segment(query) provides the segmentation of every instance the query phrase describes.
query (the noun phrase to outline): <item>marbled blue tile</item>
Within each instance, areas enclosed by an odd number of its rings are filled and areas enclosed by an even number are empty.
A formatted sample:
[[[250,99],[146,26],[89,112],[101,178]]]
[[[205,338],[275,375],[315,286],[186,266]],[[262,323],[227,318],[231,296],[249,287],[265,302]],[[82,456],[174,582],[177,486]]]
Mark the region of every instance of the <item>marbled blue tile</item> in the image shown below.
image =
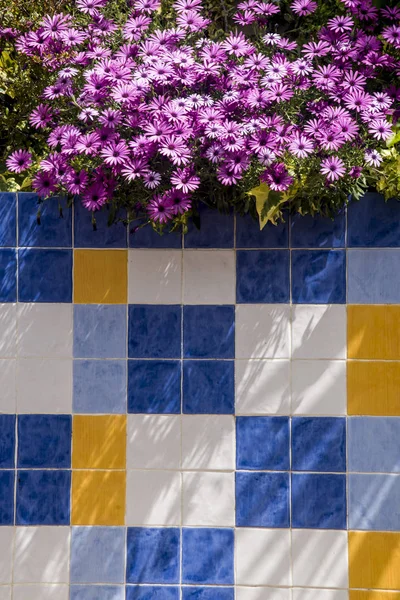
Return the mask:
[[[66,206],[66,199],[56,197],[48,199],[38,205],[38,196],[34,193],[18,193],[18,235],[20,247],[60,247],[72,248],[72,210]],[[38,209],[40,212],[40,223],[38,223],[37,216]],[[60,205],[62,209],[62,217],[60,214]]]
[[[290,526],[289,501],[289,473],[282,473],[236,472],[236,526],[245,527],[286,528]]]
[[[292,470],[297,471],[340,472],[346,472],[346,419],[341,417],[292,417]]]
[[[180,358],[181,352],[181,307],[177,305],[129,305],[129,312],[128,335],[128,354],[129,358]]]
[[[132,586],[130,585],[126,587],[126,600],[179,600],[180,596],[180,588],[177,586]]]
[[[229,585],[234,583],[234,531],[230,529],[204,528],[200,529],[195,528],[191,529],[187,528],[183,528],[182,533],[182,582],[196,584],[225,584]]]
[[[400,303],[400,249],[349,249],[347,254],[348,256],[348,302],[356,304],[383,304]]]
[[[68,250],[48,249],[44,250],[27,248],[18,251],[19,259],[18,269],[19,285],[19,302],[27,302],[69,303],[72,302],[72,250]]]
[[[0,415],[0,469],[14,468],[15,464],[15,425],[16,419],[15,415]]]
[[[129,225],[129,246],[132,248],[143,248],[164,249],[162,248],[178,249],[182,247],[182,235],[180,231],[169,232],[167,231],[162,235],[158,234],[152,227],[147,225],[142,227],[135,222]]]
[[[234,414],[234,361],[226,361],[206,360],[198,361],[186,360],[183,366],[183,412],[189,414]]]
[[[182,600],[234,600],[234,587],[195,587],[191,586],[189,587],[182,587]]]
[[[199,208],[200,230],[195,226],[192,221],[189,221],[188,232],[184,237],[184,244],[185,248],[232,248],[234,244],[234,219],[233,214],[224,214],[205,206],[204,204],[200,204]]]
[[[15,472],[11,470],[0,470],[0,526],[14,525],[14,488]],[[3,548],[3,552],[7,549]]]
[[[85,585],[70,585],[70,600],[125,600],[125,590],[124,586],[105,586],[91,585],[93,586]]]
[[[350,474],[348,479],[349,491],[349,528],[353,530],[400,531],[400,476],[387,474],[383,475],[369,474]],[[370,452],[369,447],[366,453]]]
[[[125,528],[121,527],[73,527],[71,536],[70,583],[124,583],[125,559]]]
[[[346,475],[322,474],[292,474],[291,498],[292,506],[292,528],[340,529],[346,529]]]
[[[157,414],[161,413],[178,414],[181,412],[181,361],[164,361],[128,360],[128,413],[140,413]]]
[[[16,194],[9,192],[0,192],[0,247],[16,247]]]
[[[127,529],[127,550],[126,583],[142,583],[173,584],[179,582],[180,538],[180,533],[178,528],[154,528],[132,527]]]
[[[348,470],[359,472],[382,472],[391,473],[400,472],[400,452],[399,448],[400,430],[400,417],[349,417],[347,426],[348,446]]]
[[[18,470],[17,475],[16,520],[16,525],[70,525],[70,500],[71,472],[66,470]]]
[[[109,360],[105,361],[93,360],[75,360],[73,367],[73,411],[76,413],[92,413],[120,414],[126,412],[127,400],[127,366],[125,360]]]
[[[18,420],[18,468],[35,468],[58,469],[62,468],[67,469],[71,468],[71,453],[72,419],[71,415],[19,415]]]
[[[289,292],[290,288],[289,275],[289,251],[285,250],[241,250],[236,253],[237,260],[236,265],[236,299],[237,303],[284,303],[289,302]]]
[[[385,202],[383,196],[377,193],[366,193],[364,197],[358,202],[351,202],[348,207],[348,247],[396,247],[400,246],[400,204],[395,198]]]
[[[327,217],[306,215],[302,216],[297,214],[291,216],[291,248],[345,248],[345,232],[346,224],[345,211],[343,210],[333,219]]]
[[[196,305],[190,306],[186,305],[183,310],[183,354],[185,358],[203,358],[226,359],[235,358],[235,312],[233,306],[214,306]]]
[[[75,358],[126,358],[126,343],[127,323],[126,306],[118,305],[74,305],[74,331],[73,350]]]
[[[236,417],[236,468],[248,470],[270,470],[279,471],[290,470],[289,426],[289,419],[286,417]]]
[[[292,303],[324,304],[333,303],[346,303],[346,254],[344,250],[295,250],[291,252],[292,268]]]
[[[84,207],[78,198],[74,201],[74,248],[127,248],[127,227],[121,220],[109,226],[108,221],[110,212],[106,207],[99,211],[95,215],[96,224],[94,228],[92,221],[92,213]],[[117,216],[123,219],[125,215],[122,213]]]
[[[15,250],[11,249],[0,249],[0,302],[3,303],[15,302],[17,298],[17,255]]]
[[[236,215],[236,248],[252,248],[256,249],[265,248],[288,248],[289,216],[285,214],[285,222],[280,223],[276,226],[270,223],[266,224],[264,228],[260,230],[259,222],[248,215],[244,216]]]

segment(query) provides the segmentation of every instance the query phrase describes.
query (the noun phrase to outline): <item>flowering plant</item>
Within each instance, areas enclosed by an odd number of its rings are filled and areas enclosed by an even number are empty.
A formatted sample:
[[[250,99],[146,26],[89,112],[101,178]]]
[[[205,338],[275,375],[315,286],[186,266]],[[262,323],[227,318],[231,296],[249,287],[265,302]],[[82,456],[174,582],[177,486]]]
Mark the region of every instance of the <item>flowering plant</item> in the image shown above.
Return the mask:
[[[9,172],[27,172],[32,178],[32,186],[42,198],[61,193],[79,195],[85,207],[94,213],[106,204],[126,207],[129,219],[152,223],[155,228],[185,226],[200,201],[226,209],[232,206],[240,212],[258,212],[262,226],[268,219],[274,222],[288,204],[301,212],[330,212],[346,203],[349,195],[359,199],[370,185],[385,193],[385,197],[400,196],[400,86],[400,6],[375,7],[370,0],[338,0],[334,2],[307,0],[282,1],[246,0],[240,3],[226,32],[216,29],[199,0],[175,0],[172,5],[162,0],[134,0],[131,10],[110,16],[108,0],[76,0],[77,13],[47,15],[37,28],[15,35],[17,51],[38,61],[50,72],[52,80],[44,87],[39,104],[30,115],[30,125],[45,135],[48,155],[40,159],[27,149],[13,151],[6,162]]]

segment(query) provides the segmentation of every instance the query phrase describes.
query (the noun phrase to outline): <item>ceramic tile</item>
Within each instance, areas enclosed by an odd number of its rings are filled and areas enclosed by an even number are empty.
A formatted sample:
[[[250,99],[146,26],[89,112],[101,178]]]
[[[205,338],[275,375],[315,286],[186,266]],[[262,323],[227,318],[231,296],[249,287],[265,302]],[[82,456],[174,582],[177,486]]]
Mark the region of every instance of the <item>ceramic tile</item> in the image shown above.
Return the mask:
[[[293,250],[291,256],[292,302],[297,304],[340,304],[346,302],[346,251],[336,250]]]
[[[260,415],[290,414],[290,362],[286,360],[235,360],[235,414]]]
[[[177,586],[132,586],[126,586],[126,600],[179,600],[180,596],[180,588]]]
[[[127,400],[127,364],[125,360],[109,360],[105,361],[93,360],[75,360],[73,366],[73,411],[76,413],[109,413],[113,414],[126,412]]]
[[[71,505],[71,525],[121,526],[125,524],[126,484],[126,477],[125,472],[119,471],[73,471],[72,476]]]
[[[291,600],[291,590],[287,588],[277,588],[249,587],[236,587],[236,600],[265,600],[266,597],[269,600]]]
[[[72,303],[72,250],[46,249],[47,250],[28,248],[18,250],[18,275],[19,279],[18,298],[19,302],[25,302]]]
[[[339,588],[348,588],[348,562],[347,531],[322,531],[309,529],[307,530],[292,530],[293,586]]]
[[[398,274],[400,266],[400,251],[397,249],[366,249],[360,250],[352,249],[348,251],[348,301],[356,304],[391,304],[400,302],[400,278]]]
[[[71,446],[72,420],[70,415],[20,415],[18,418],[18,468],[24,468],[69,469],[71,466]]]
[[[125,574],[125,529],[116,527],[73,527],[71,537],[71,550],[70,579],[71,583],[123,583]]]
[[[348,355],[349,359],[392,360],[400,360],[400,306],[366,306],[348,305],[347,310],[348,319],[347,321]]]
[[[17,258],[16,251],[12,249],[0,249],[0,301],[5,303],[14,302],[17,300]],[[20,279],[20,284],[24,285],[24,281]]]
[[[135,227],[130,227],[129,232],[129,246],[132,248],[170,249],[177,249],[182,247],[182,235],[180,230],[170,232],[167,227],[165,234],[161,235],[156,232],[152,227],[147,225],[143,227],[143,223],[139,223],[139,225]]]
[[[298,305],[292,307],[292,357],[296,359],[346,359],[346,306],[328,305],[319,306],[313,305]]]
[[[4,304],[0,304],[0,358],[8,358],[15,357],[17,353],[17,347],[16,343],[17,335],[17,304],[6,303]]]
[[[41,357],[45,356],[55,358],[63,358],[72,357],[72,305],[66,304],[47,304],[23,303],[17,305],[18,331],[18,355],[21,357]]]
[[[292,528],[324,529],[345,529],[347,520],[346,497],[346,476],[333,474],[297,474],[293,473],[291,489],[292,519]]]
[[[14,584],[37,583],[69,583],[69,561],[70,527],[17,527],[15,535],[14,575],[13,580]]]
[[[12,587],[7,585],[2,585],[0,588],[0,600],[11,600],[12,596]]]
[[[292,469],[296,471],[341,472],[346,472],[346,419],[338,417],[294,417],[292,420]]]
[[[295,360],[291,362],[292,385],[292,408],[293,414],[316,415],[345,415],[347,406],[346,397],[346,362],[342,360],[329,361],[327,360]]]
[[[380,417],[353,417],[348,419],[347,431],[348,439],[348,470],[359,472],[384,472],[391,473],[400,472],[400,458],[398,445],[398,441],[400,434],[400,418]],[[368,452],[365,452],[366,443],[368,443]]]
[[[233,584],[234,580],[234,531],[231,529],[208,528],[198,529],[183,528],[182,533],[182,583],[205,584]]]
[[[290,307],[287,305],[237,305],[236,310],[236,359],[242,359],[261,358],[268,359],[289,358],[290,352]]]
[[[127,529],[127,550],[126,583],[143,583],[172,584],[179,583],[180,531],[176,528],[136,528],[132,527]]]
[[[176,471],[168,471],[144,470],[142,471],[129,471],[127,475],[127,502],[126,523],[130,526],[178,526],[181,522],[181,474]]]
[[[15,465],[15,448],[16,444],[15,427],[16,419],[15,415],[4,415],[0,414],[0,469],[13,469]]]
[[[149,415],[129,415],[128,420],[127,457],[127,469],[179,469],[181,464],[181,416]]]
[[[289,252],[286,250],[238,250],[236,256],[237,256],[236,273],[236,301],[239,303],[285,303],[289,302],[289,291],[290,287],[289,274],[290,270],[289,265]]]
[[[196,305],[194,306],[184,306],[183,311],[183,354],[185,358],[205,358],[226,359],[235,357],[235,315],[233,306],[206,306]]]
[[[126,358],[127,319],[125,306],[90,305],[84,305],[80,306],[74,306],[74,347],[73,349],[75,358]]]
[[[400,557],[400,533],[390,532],[373,532],[349,531],[348,535],[349,553],[349,587],[354,588],[400,590],[400,571],[398,568]]]
[[[129,305],[128,334],[128,354],[130,358],[179,358],[181,354],[181,307],[177,305]]]
[[[73,447],[72,460],[72,469],[125,469],[126,465],[126,427],[127,419],[126,415],[98,415],[94,416],[78,415],[73,416],[73,428],[72,443]]]
[[[399,596],[399,592],[392,592],[372,590],[349,590],[349,600],[398,600]]]
[[[71,472],[66,470],[18,470],[17,475],[16,502],[16,525],[69,525],[70,521],[70,502]]]
[[[125,304],[127,300],[128,283],[127,276],[128,254],[126,250],[82,250],[74,250],[74,302],[81,304]]]
[[[290,520],[289,511],[289,475],[286,473],[262,473],[236,472],[236,525],[239,527],[248,527],[285,528],[289,527]]]
[[[189,223],[188,232],[184,237],[184,242],[185,248],[232,248],[234,244],[234,218],[232,214],[227,215],[216,211],[201,204],[199,208],[200,229],[197,228],[192,221]]]
[[[233,527],[235,523],[235,492],[234,473],[187,472],[182,473],[183,481],[183,502],[182,525],[198,527],[204,526],[213,527]]]
[[[400,416],[400,405],[398,399],[398,392],[400,385],[400,362],[383,362],[349,361],[347,365],[347,383],[348,415],[357,415],[392,416]]]
[[[12,579],[12,571],[13,567],[12,562],[13,556],[12,552],[4,552],[2,556],[2,560],[0,562],[0,585],[11,583]],[[12,548],[14,543],[14,538],[15,528],[2,526],[0,529],[0,544],[2,548]]]
[[[0,413],[9,413],[13,414],[16,413],[16,359],[0,359],[0,388],[2,391],[0,395]]]
[[[183,362],[183,412],[187,414],[198,414],[202,413],[213,414],[234,414],[234,361],[227,361],[205,360],[197,361],[191,360]],[[218,386],[214,385],[218,381]]]
[[[292,600],[349,600],[349,592],[346,590],[334,590],[320,589],[294,588],[292,592]]]
[[[348,246],[361,247],[396,247],[400,245],[400,226],[398,220],[398,203],[396,199],[392,199],[386,202],[381,194],[367,192],[361,202],[351,202],[348,207]]]
[[[36,414],[53,414],[58,413],[67,414],[72,412],[72,359],[33,358],[17,359],[17,407],[18,413],[32,413],[33,406]]]
[[[291,248],[343,248],[345,245],[345,231],[346,223],[345,212],[343,211],[333,219],[316,215],[306,215],[302,216],[298,214],[292,215],[290,219],[291,239]]]
[[[70,595],[69,600],[125,600],[124,586],[96,585],[72,585],[70,588]]]
[[[36,584],[32,585],[13,585],[13,600],[69,600],[69,586],[65,584],[53,584],[41,585]]]
[[[235,540],[236,548],[236,585],[255,586],[290,586],[291,584],[290,529],[261,529],[241,528],[236,530]]]
[[[72,247],[72,210],[67,207],[66,199],[55,197],[51,198],[39,204],[39,199],[36,193],[18,193],[18,235],[20,247]],[[38,209],[40,212],[40,220],[38,224],[37,215]]]
[[[237,417],[236,422],[236,468],[250,470],[270,470],[281,471],[290,469],[289,450],[289,421],[287,417]]]
[[[234,304],[235,300],[235,252],[232,250],[184,250],[183,255],[183,300],[184,304]]]
[[[127,227],[122,221],[118,221],[109,227],[108,219],[111,212],[106,208],[95,213],[95,219],[96,223],[94,228],[92,221],[92,214],[88,212],[81,202],[77,201],[74,204],[74,248],[126,248],[127,244]],[[121,219],[126,216],[123,212],[118,212],[116,217]]]
[[[14,522],[14,471],[8,470],[0,470],[0,526],[12,525]]]
[[[234,448],[235,440],[235,429],[234,418],[230,416],[220,415],[198,415],[194,416],[188,415],[182,415],[182,469],[189,469],[216,470],[233,470],[235,467]]]
[[[128,299],[129,303],[141,304],[177,304],[181,303],[182,293],[182,252],[179,250],[136,250],[129,250],[128,279]]]
[[[275,226],[271,223],[267,223],[264,228],[260,230],[259,222],[249,215],[243,216],[236,215],[236,248],[252,248],[256,249],[263,248],[284,248],[288,247],[288,243],[289,219],[287,214],[284,217],[286,221]]]
[[[214,600],[216,597],[220,600],[234,600],[234,587],[196,587],[190,586],[182,588],[182,596],[183,600]]]
[[[349,487],[349,528],[355,530],[396,531],[400,531],[400,475],[350,474],[348,483]]]
[[[169,413],[173,414],[180,413],[181,409],[181,364],[179,361],[143,360],[128,360],[128,413]]]
[[[0,192],[0,247],[12,247],[16,246],[16,194],[9,192]]]

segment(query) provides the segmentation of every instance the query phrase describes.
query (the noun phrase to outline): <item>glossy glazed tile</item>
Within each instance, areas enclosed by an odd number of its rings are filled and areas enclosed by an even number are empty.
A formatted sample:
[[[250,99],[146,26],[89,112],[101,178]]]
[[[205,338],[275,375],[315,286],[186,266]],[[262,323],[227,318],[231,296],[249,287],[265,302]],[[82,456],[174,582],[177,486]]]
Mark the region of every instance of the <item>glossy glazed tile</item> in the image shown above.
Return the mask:
[[[234,219],[232,214],[223,214],[202,205],[199,208],[200,227],[199,229],[191,222],[189,223],[188,232],[184,237],[184,244],[185,248],[232,248],[234,244]]]
[[[296,415],[345,415],[347,410],[346,391],[346,362],[342,360],[329,361],[325,360],[294,360],[291,364],[292,388],[292,412]]]
[[[5,303],[14,302],[17,300],[17,257],[15,249],[0,249],[0,301]]]
[[[13,561],[13,557],[11,553],[4,552],[4,554],[0,563],[0,584],[2,585],[7,584],[12,582]],[[12,527],[1,526],[0,529],[0,543],[2,548],[9,548],[13,547],[15,535],[15,529]]]
[[[164,235],[160,235],[150,227],[140,227],[140,223],[138,227],[130,227],[129,232],[129,244],[130,248],[170,249],[178,249],[182,247],[182,235],[180,231],[169,232],[168,229]]]
[[[18,418],[18,457],[17,464],[18,468],[27,469],[37,468],[56,469],[71,469],[71,449],[72,419],[71,415],[20,415]]]
[[[292,302],[296,304],[342,304],[346,302],[346,252],[339,250],[295,250],[291,252],[291,276]]]
[[[17,470],[16,500],[16,525],[70,525],[70,505],[71,471],[67,470]]]
[[[347,522],[346,493],[346,476],[334,474],[306,474],[292,473],[291,485],[292,527],[310,529],[346,529]]]
[[[125,528],[113,527],[73,527],[71,533],[71,550],[70,579],[71,583],[123,583],[125,574]]]
[[[129,305],[128,330],[128,358],[179,358],[181,355],[181,307],[177,305]]]
[[[243,414],[252,415],[273,415],[290,413],[290,362],[286,360],[235,360],[235,411],[237,415]]]
[[[362,304],[391,304],[400,302],[400,278],[398,274],[400,266],[400,251],[397,249],[378,249],[364,250],[352,249],[348,251],[348,302]]]
[[[0,305],[0,358],[11,358],[17,356],[17,305],[13,303],[4,303]]]
[[[289,291],[290,287],[289,274],[290,269],[289,264],[289,252],[285,250],[239,250],[236,254],[236,303],[285,303],[289,302]]]
[[[70,585],[70,593],[69,600],[125,600],[125,593],[124,586],[100,585]]]
[[[373,532],[349,531],[348,535],[349,553],[349,584],[351,588],[398,590],[400,589],[400,572],[398,568],[400,557],[400,533],[388,532]]]
[[[292,582],[291,571],[290,546],[290,531],[286,529],[264,529],[238,528],[235,533],[236,551],[235,555],[236,567],[236,585],[260,586],[290,586]],[[273,552],[269,551],[273,548]]]
[[[292,422],[292,470],[297,471],[346,472],[346,419],[338,417],[293,417]]]
[[[16,600],[69,600],[69,587],[65,584],[33,584],[29,585],[15,585],[13,588],[13,598]]]
[[[177,586],[138,586],[130,585],[126,587],[126,600],[179,600],[180,594],[180,588]]]
[[[400,362],[393,362],[349,361],[347,367],[347,383],[348,415],[357,415],[392,416],[400,416],[400,405],[398,399],[398,392],[400,384]]]
[[[181,465],[181,416],[149,415],[129,415],[128,420],[127,449],[127,469],[179,469]]]
[[[235,317],[234,306],[207,306],[195,305],[193,306],[184,306],[183,311],[183,354],[184,358],[198,358],[227,359],[235,357]]]
[[[126,476],[124,471],[102,471],[74,470],[72,474],[71,503],[71,524],[87,526],[123,526],[125,522],[126,500]]]
[[[310,529],[297,529],[292,531],[293,586],[340,588],[347,588],[349,584],[347,531],[325,531]]]
[[[261,231],[258,220],[254,219],[249,215],[243,216],[236,215],[236,248],[243,248],[255,249],[266,248],[287,248],[289,236],[289,218],[286,213],[284,223],[280,223],[276,226],[271,223],[265,225]]]
[[[213,600],[217,595],[220,600],[234,600],[234,588],[230,587],[220,587],[216,588],[210,587],[182,587],[182,596],[183,600]]]
[[[74,331],[73,352],[75,358],[126,358],[126,353],[127,318],[126,307],[101,305],[74,305]]]
[[[128,360],[128,413],[165,413],[176,414],[181,412],[181,364],[179,361],[145,360]]]
[[[12,588],[11,585],[1,585],[0,588],[0,600],[11,600],[12,596],[11,597],[12,592]],[[65,599],[68,600],[68,599],[69,598]]]
[[[108,226],[109,211],[107,209],[96,212],[95,217],[95,227],[92,222],[92,215],[83,206],[79,201],[74,203],[74,248],[127,248],[127,227],[122,221],[118,221],[112,225]],[[125,216],[122,212],[118,212],[116,218],[122,218]]]
[[[182,469],[189,469],[214,470],[234,470],[235,466],[235,424],[233,416],[223,415],[182,415]]]
[[[237,600],[262,600],[267,596],[271,600],[291,600],[291,596],[292,592],[289,588],[280,588],[246,587],[236,587],[236,596]]]
[[[235,254],[233,250],[184,250],[183,255],[183,304],[233,304],[235,301]]]
[[[72,442],[73,446],[72,461],[72,469],[125,469],[126,465],[126,427],[127,419],[126,415],[97,415],[93,416],[83,415],[75,415],[73,418],[73,431]]]
[[[292,308],[292,320],[291,324],[292,338],[292,358],[297,359],[346,359],[346,306],[340,305],[294,305]]]
[[[322,589],[300,588],[294,588],[292,594],[293,600],[349,600],[349,592],[346,590],[332,590]]]
[[[178,471],[140,470],[134,470],[127,473],[127,496],[126,525],[131,526],[179,526],[181,522],[181,475]]]
[[[66,200],[62,198],[55,197],[39,204],[37,202],[38,196],[33,193],[18,193],[18,245],[21,247],[72,247],[72,211],[67,207]],[[38,224],[37,212],[40,211],[40,219]]]
[[[290,466],[289,449],[289,419],[286,417],[260,417],[236,417],[236,468],[248,470],[269,470],[280,471],[289,470]]]
[[[147,250],[134,249],[129,250],[128,279],[128,301],[132,304],[177,304],[181,303],[182,295],[182,252],[179,250]]]
[[[212,528],[193,529],[189,528],[183,528],[182,533],[182,582],[194,584],[223,584],[228,585],[234,583],[234,532],[232,529]]]
[[[19,302],[72,303],[72,250],[46,249],[27,248],[18,250],[18,278],[19,282],[18,295]],[[8,264],[6,274],[11,270],[14,272],[11,258],[8,258]]]
[[[74,413],[106,413],[111,414],[122,413],[126,413],[127,405],[127,363],[123,360],[109,360],[105,361],[93,360],[75,360],[73,366],[73,409]]]
[[[243,527],[288,528],[290,523],[289,477],[288,473],[280,473],[236,472],[236,523],[237,527]]]
[[[0,526],[14,525],[14,499],[15,477],[14,471],[10,470],[0,470]]]
[[[393,592],[370,590],[349,590],[349,600],[399,600],[400,596],[400,592]]]
[[[369,306],[349,305],[347,308],[348,321],[347,326],[348,348],[348,358],[353,359],[386,360],[400,360],[400,306]]]
[[[0,396],[0,413],[15,414],[16,412],[16,359],[0,359],[0,389],[2,389],[2,393]]]
[[[73,312],[72,305],[47,303],[40,304],[34,303],[19,303],[17,307],[18,331],[17,341],[18,349],[18,356],[23,357],[40,357],[44,356],[54,358],[67,358],[72,357],[73,327]]]
[[[35,583],[69,583],[69,561],[70,527],[19,527],[15,529],[14,572],[13,582],[18,584]]]
[[[185,526],[200,527],[204,526],[209,527],[233,527],[235,524],[235,484],[234,473],[188,472],[182,473],[182,505],[183,509],[182,516],[182,524]]]
[[[343,211],[333,219],[326,217],[306,215],[302,216],[298,214],[291,215],[290,222],[291,248],[343,248],[345,245],[345,234],[346,216],[344,211]]]
[[[21,414],[31,414],[33,407],[35,413],[48,414],[71,414],[72,410],[72,359],[23,358],[17,360],[17,373],[16,377],[17,383],[17,412]]]
[[[12,247],[16,246],[16,194],[9,192],[0,192],[0,247]]]
[[[235,330],[236,334],[235,347],[236,351],[235,355],[237,359],[252,359],[261,358],[268,359],[289,358],[290,354],[290,307],[287,305],[274,305],[253,304],[249,305],[236,305],[236,317]]]
[[[394,531],[400,531],[400,475],[364,474],[350,474],[348,483],[349,487],[349,528],[353,530]]]
[[[16,419],[15,415],[4,415],[0,414],[0,469],[13,469],[15,464],[15,452],[16,442],[15,427]]]
[[[126,250],[74,250],[74,302],[78,304],[126,304],[127,300],[128,286],[127,276],[128,258],[128,254]]]
[[[183,385],[182,389],[183,399],[182,405],[184,414],[199,414],[203,413],[212,414],[233,414],[235,409],[234,406],[234,361],[200,360],[202,361],[186,360],[183,364]],[[215,386],[217,380],[219,385]]]
[[[400,473],[400,455],[398,446],[398,442],[400,433],[400,418],[392,417],[353,417],[348,419],[347,431],[348,433],[348,471],[363,472],[373,472]],[[367,439],[369,451],[365,453],[365,447]]]
[[[395,198],[385,202],[382,195],[368,192],[361,202],[350,202],[348,209],[348,247],[398,247],[400,244],[400,228],[398,220],[398,204]]]
[[[179,580],[180,532],[178,528],[144,528],[130,527],[127,531],[127,549],[126,582],[129,584],[134,583],[177,584]]]

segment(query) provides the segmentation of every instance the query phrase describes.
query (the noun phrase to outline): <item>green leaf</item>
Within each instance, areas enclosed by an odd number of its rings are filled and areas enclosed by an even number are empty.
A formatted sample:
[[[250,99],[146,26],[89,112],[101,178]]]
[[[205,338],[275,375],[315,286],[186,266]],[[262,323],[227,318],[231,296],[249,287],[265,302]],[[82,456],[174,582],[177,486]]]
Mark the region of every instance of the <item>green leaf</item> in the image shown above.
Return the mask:
[[[282,193],[271,190],[266,183],[261,183],[258,187],[254,188],[247,193],[256,197],[256,208],[259,218],[260,230],[262,230],[268,222],[270,222],[276,225],[278,220],[281,216],[281,205],[287,201],[287,200]]]

